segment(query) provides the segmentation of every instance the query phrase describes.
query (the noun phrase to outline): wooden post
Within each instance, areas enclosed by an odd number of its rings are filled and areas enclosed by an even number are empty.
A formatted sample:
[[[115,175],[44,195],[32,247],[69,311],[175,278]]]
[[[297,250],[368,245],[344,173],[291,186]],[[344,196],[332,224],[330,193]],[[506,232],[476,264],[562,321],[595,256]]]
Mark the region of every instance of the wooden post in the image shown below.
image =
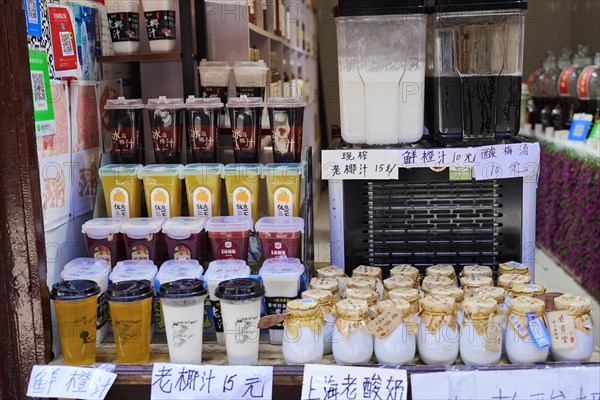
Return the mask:
[[[2,344],[0,355],[0,399],[24,399],[32,366],[49,362],[51,355],[51,325],[48,292],[46,284],[46,268],[43,223],[30,78],[25,18],[22,0],[0,0],[0,298],[0,340]]]

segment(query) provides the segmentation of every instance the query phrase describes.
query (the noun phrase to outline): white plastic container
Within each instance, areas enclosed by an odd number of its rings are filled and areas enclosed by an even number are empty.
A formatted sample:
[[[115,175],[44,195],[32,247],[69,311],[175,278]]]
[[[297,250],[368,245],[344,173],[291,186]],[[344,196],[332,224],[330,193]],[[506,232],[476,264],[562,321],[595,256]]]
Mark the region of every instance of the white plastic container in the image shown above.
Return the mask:
[[[235,63],[234,68],[233,67],[236,86],[237,96],[259,97],[264,100],[267,77],[267,73],[269,69],[263,60],[253,62],[241,61]]]
[[[159,293],[164,319],[170,359],[170,363],[193,364],[201,364],[202,358],[204,303],[207,293],[203,283],[197,279],[184,279],[169,282],[162,284]]]
[[[591,315],[591,302],[589,298],[570,294],[565,294],[554,299],[554,311],[568,310],[570,315],[575,319],[575,346],[567,349],[557,349],[553,342],[551,349],[552,357],[555,361],[578,362],[588,361],[591,357],[594,349],[594,328]]]
[[[201,280],[201,276],[203,272],[203,268],[197,260],[168,260],[162,264],[156,276],[159,286],[169,282],[185,279],[197,279]]]
[[[145,26],[144,21],[140,21],[139,4],[139,0],[106,0],[105,3],[111,37],[115,54],[134,54],[139,51],[140,27]]]
[[[122,281],[135,280],[148,280],[156,285],[155,279],[158,269],[154,262],[147,260],[125,260],[117,263],[117,264],[110,274],[109,279],[111,283],[117,283]]]
[[[509,361],[514,364],[522,364],[541,363],[546,361],[549,353],[549,347],[543,348],[538,348],[527,331],[528,325],[526,313],[532,313],[540,319],[544,314],[545,308],[545,304],[542,300],[525,296],[520,296],[511,300],[509,307],[508,321],[505,338],[506,344],[506,351]],[[523,339],[516,332],[512,320],[516,320],[525,329],[526,335]]]
[[[171,52],[175,50],[176,44],[176,14],[177,2],[174,0],[142,0],[144,12],[145,22],[147,29],[148,38],[151,52]]]
[[[338,365],[348,365],[365,364],[369,363],[372,357],[374,348],[374,342],[373,335],[367,331],[366,324],[369,320],[367,301],[361,300],[350,300],[346,299],[341,301],[336,304],[336,312],[335,331],[332,346],[333,357]]]
[[[108,278],[110,271],[110,265],[105,261],[92,258],[76,258],[65,265],[60,275],[63,280],[91,280],[96,282],[102,290],[98,296],[98,314],[96,338],[96,343],[99,344],[105,339],[108,333],[108,323],[109,321],[108,306],[104,295],[108,285]]]
[[[216,297],[220,299],[222,312],[226,349],[229,364],[236,365],[255,365],[258,361],[260,332],[257,326],[261,311],[261,300],[264,293],[264,287],[259,279],[241,278],[224,281],[219,284],[215,292]]]
[[[306,271],[299,259],[293,258],[271,258],[264,261],[259,273],[265,287],[265,300],[267,311],[267,315],[278,314],[286,312],[286,306],[289,301],[297,298],[300,287],[300,277]],[[279,324],[269,329],[270,343],[276,345],[282,344],[283,336],[283,325]]]
[[[299,299],[291,300],[287,305],[287,311],[289,314],[284,323],[282,350],[284,359],[287,364],[316,364],[320,363],[324,353],[323,324],[322,316],[320,310],[319,303],[311,299]]]
[[[464,313],[464,321],[461,325],[460,348],[460,353],[462,361],[469,366],[479,366],[496,364],[500,361],[502,350],[502,324],[499,318],[493,323],[497,323],[497,326],[488,326],[490,315],[495,314],[498,306],[496,301],[490,297],[485,298],[479,297],[470,297],[463,301],[462,306]],[[499,336],[500,339],[495,346],[494,342]],[[488,328],[491,334],[488,336]]]
[[[403,319],[399,326],[390,333],[388,337],[382,338],[375,336],[374,341],[374,352],[379,364],[384,365],[403,365],[411,362],[415,356],[416,352],[416,335],[408,332],[412,329],[416,329],[416,321],[412,312],[409,302],[405,300],[398,300],[394,301],[389,300],[378,303],[377,308],[379,314],[383,313],[387,308],[393,305],[400,311],[400,318]],[[405,318],[412,319],[415,326],[409,328],[404,321]]]
[[[367,2],[340,2],[339,15],[336,19],[342,136],[347,143],[390,144],[417,142],[423,135],[425,63],[425,54],[427,11],[423,1],[419,6],[407,7],[401,2],[390,2],[386,5],[377,4],[369,7]]]
[[[425,364],[432,365],[443,365],[448,366],[454,363],[458,357],[459,351],[460,333],[457,322],[455,301],[452,297],[429,295],[421,300],[420,324],[418,336],[418,351],[421,359]]]
[[[208,287],[209,295],[213,309],[213,317],[215,325],[215,330],[218,344],[225,345],[225,339],[221,307],[221,303],[214,293],[220,282],[227,280],[241,278],[246,278],[250,276],[250,268],[244,260],[230,259],[226,260],[216,260],[211,262],[205,273],[204,277]]]
[[[333,335],[335,330],[334,325],[335,318],[333,296],[328,290],[310,289],[305,291],[301,295],[302,299],[311,299],[318,302],[320,306],[321,315],[322,315],[324,323],[323,330],[324,354],[332,354],[332,345]]]

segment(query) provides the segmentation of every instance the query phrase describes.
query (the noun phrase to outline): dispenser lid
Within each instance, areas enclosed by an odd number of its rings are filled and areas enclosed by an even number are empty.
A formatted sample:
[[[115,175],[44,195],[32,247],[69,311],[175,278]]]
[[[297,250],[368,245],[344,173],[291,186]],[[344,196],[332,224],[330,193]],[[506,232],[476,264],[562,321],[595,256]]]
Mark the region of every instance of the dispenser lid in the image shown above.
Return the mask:
[[[528,4],[526,0],[435,0],[435,5],[433,9],[434,13],[451,12],[467,12],[493,10],[506,10],[510,9],[525,10],[528,8]]]
[[[370,16],[387,15],[410,14],[426,14],[430,11],[427,5],[427,0],[407,0],[403,1],[393,0],[339,0],[339,8],[336,13],[336,17]]]

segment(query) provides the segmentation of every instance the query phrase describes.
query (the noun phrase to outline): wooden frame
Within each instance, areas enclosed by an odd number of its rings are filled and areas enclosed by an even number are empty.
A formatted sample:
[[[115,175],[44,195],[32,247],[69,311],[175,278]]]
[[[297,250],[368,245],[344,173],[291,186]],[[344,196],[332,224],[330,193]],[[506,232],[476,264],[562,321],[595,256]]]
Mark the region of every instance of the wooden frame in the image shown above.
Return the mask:
[[[27,386],[32,366],[49,362],[51,357],[51,324],[48,291],[46,283],[46,264],[38,163],[37,159],[25,18],[22,0],[0,0],[0,294],[0,336],[2,343],[0,358],[0,398],[22,399],[26,397]]]

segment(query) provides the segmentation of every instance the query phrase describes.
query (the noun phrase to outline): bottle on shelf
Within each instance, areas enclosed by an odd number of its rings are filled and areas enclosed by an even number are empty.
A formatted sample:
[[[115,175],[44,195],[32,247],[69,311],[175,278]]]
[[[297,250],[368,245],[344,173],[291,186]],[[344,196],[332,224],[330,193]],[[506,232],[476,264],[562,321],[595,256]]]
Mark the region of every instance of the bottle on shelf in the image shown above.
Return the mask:
[[[581,105],[577,95],[578,81],[580,74],[584,68],[592,63],[592,58],[588,55],[589,47],[584,45],[579,45],[577,53],[573,59],[572,65],[565,67],[560,74],[558,81],[558,91],[562,101],[561,123],[565,129],[569,129],[574,115],[580,111]]]
[[[546,59],[543,62],[541,68],[537,70],[534,74],[530,75],[529,85],[529,89],[531,93],[532,101],[532,108],[529,117],[529,122],[534,126],[541,123],[541,115],[544,108],[544,90],[547,79],[548,73],[556,68],[556,59],[554,55],[551,51],[548,51]]]
[[[557,68],[553,73],[548,76],[545,86],[544,111],[547,107],[550,111],[550,115],[548,119],[549,126],[553,126],[556,130],[560,130],[564,129],[563,124],[563,118],[561,118],[564,109],[566,109],[565,103],[566,99],[561,98],[558,91],[558,81],[563,69],[571,65],[572,59],[572,50],[564,48],[561,55],[558,60],[557,64]]]
[[[578,81],[578,97],[581,104],[581,112],[595,116],[594,117],[594,123],[600,122],[600,52],[595,54],[594,60],[594,64],[589,66],[585,67],[579,76]]]
[[[248,18],[249,22],[255,24],[256,22],[256,0],[249,0],[247,1],[248,11]]]
[[[274,31],[275,35],[282,37],[284,36],[282,31],[284,26],[283,22],[285,21],[285,11],[281,0],[275,0],[274,25]]]
[[[266,31],[268,31],[268,15],[269,17],[267,6],[267,0],[262,0],[262,11],[263,29]]]

